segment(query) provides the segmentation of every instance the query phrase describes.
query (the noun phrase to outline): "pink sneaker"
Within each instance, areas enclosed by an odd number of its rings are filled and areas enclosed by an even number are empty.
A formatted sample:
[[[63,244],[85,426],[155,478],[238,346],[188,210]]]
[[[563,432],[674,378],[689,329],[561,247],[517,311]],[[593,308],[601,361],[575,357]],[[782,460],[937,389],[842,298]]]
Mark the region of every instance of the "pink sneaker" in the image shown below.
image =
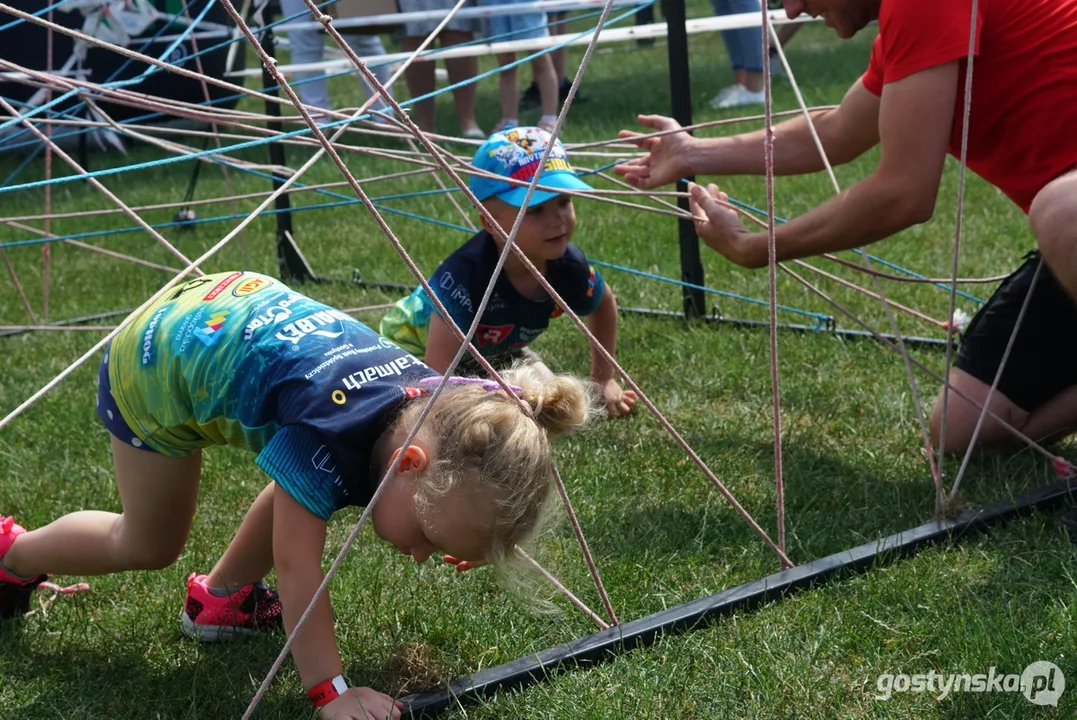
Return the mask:
[[[26,614],[29,610],[30,595],[37,586],[49,577],[43,574],[29,580],[20,579],[10,574],[0,565],[0,619],[18,617]],[[14,523],[13,517],[0,516],[0,561],[10,549],[16,536],[26,532],[24,528]]]
[[[192,573],[189,577],[185,607],[181,615],[183,633],[204,642],[214,642],[231,639],[237,635],[247,635],[266,630],[281,628],[283,624],[282,609],[278,594],[262,582],[246,586],[226,597],[219,597],[211,593],[206,583],[208,576]]]

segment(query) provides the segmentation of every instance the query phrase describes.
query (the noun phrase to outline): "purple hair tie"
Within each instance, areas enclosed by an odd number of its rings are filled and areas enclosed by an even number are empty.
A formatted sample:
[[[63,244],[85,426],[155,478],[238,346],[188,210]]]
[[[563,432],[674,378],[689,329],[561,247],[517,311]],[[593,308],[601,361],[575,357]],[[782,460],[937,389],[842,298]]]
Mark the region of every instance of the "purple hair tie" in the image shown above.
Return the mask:
[[[485,390],[491,392],[503,389],[501,385],[495,381],[479,378],[451,376],[447,380],[447,384],[464,385],[479,385]],[[419,381],[421,385],[435,385],[441,382],[442,376],[429,377],[424,378]],[[506,386],[517,394],[523,394],[523,388],[511,385]]]

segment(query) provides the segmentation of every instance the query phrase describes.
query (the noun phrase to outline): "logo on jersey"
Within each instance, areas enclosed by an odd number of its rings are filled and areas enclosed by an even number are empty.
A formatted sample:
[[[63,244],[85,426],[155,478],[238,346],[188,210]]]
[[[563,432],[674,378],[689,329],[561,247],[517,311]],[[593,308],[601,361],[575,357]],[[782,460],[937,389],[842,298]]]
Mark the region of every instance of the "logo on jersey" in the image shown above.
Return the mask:
[[[214,299],[230,285],[244,274],[241,272],[234,272],[223,279],[216,285],[203,297],[203,301],[210,301]]]
[[[225,323],[226,319],[230,313],[227,311],[220,311],[210,315],[209,319],[205,321],[205,326],[196,330],[193,335],[206,346],[211,347],[217,343],[220,338],[218,332]]]
[[[153,350],[153,338],[157,327],[161,319],[168,311],[172,305],[166,305],[158,310],[150,320],[144,333],[142,347],[143,351],[141,361],[143,365],[148,365],[152,363],[154,359]]]
[[[244,332],[244,339],[249,341],[253,338],[255,331],[259,328],[281,322],[292,315],[291,306],[303,299],[302,295],[295,293],[288,294],[287,298],[272,303],[285,293],[278,293],[257,304],[253,310],[254,317],[248,323]]]
[[[283,326],[275,336],[278,340],[291,342],[294,348],[306,335],[320,336],[330,339],[339,338],[344,332],[341,321],[353,321],[351,317],[335,309],[328,309],[316,311],[306,316],[295,320]],[[338,331],[332,328],[340,328]]]
[[[404,374],[409,368],[418,367],[427,368],[425,364],[413,356],[406,355],[387,362],[369,367],[353,373],[343,378],[342,383],[344,387],[350,390],[360,390],[364,384],[385,378],[393,378]]]
[[[495,326],[489,326],[479,325],[476,330],[475,338],[477,339],[477,345],[479,348],[490,345],[497,345],[507,340],[515,326],[511,324],[507,325]]]
[[[593,297],[595,287],[597,283],[597,273],[593,267],[589,266],[589,270],[590,272],[588,282],[588,289],[586,293],[587,297]]]
[[[252,294],[272,285],[272,279],[254,277],[247,280],[236,286],[232,291],[232,295],[236,297],[243,297]]]
[[[314,468],[323,472],[330,474],[336,474],[335,462],[330,452],[326,446],[322,444],[311,458]]]

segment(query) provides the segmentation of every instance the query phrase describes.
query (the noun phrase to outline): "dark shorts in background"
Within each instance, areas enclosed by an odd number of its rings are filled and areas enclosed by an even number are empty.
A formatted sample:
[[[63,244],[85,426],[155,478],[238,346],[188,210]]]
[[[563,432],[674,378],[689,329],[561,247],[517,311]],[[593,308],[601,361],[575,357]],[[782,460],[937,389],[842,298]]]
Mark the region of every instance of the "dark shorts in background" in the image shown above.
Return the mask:
[[[1077,305],[1060,285],[1048,267],[1044,264],[997,389],[1024,411],[1031,412],[1059,393],[1077,382]],[[988,385],[993,381],[1040,259],[1038,250],[1025,255],[1025,262],[1004,281],[971,321],[963,335],[955,366]]]

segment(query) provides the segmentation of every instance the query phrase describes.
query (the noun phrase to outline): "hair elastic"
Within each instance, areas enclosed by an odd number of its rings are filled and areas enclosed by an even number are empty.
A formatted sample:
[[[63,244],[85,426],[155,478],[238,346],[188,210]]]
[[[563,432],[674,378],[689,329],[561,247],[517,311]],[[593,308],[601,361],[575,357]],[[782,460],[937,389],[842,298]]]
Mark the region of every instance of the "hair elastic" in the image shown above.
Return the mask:
[[[464,385],[479,385],[485,390],[491,392],[502,390],[502,386],[494,380],[472,377],[451,376],[447,378],[447,384]],[[421,385],[436,385],[442,381],[443,376],[426,377],[419,381]],[[512,385],[507,385],[508,388],[517,394],[523,394],[523,388]]]

